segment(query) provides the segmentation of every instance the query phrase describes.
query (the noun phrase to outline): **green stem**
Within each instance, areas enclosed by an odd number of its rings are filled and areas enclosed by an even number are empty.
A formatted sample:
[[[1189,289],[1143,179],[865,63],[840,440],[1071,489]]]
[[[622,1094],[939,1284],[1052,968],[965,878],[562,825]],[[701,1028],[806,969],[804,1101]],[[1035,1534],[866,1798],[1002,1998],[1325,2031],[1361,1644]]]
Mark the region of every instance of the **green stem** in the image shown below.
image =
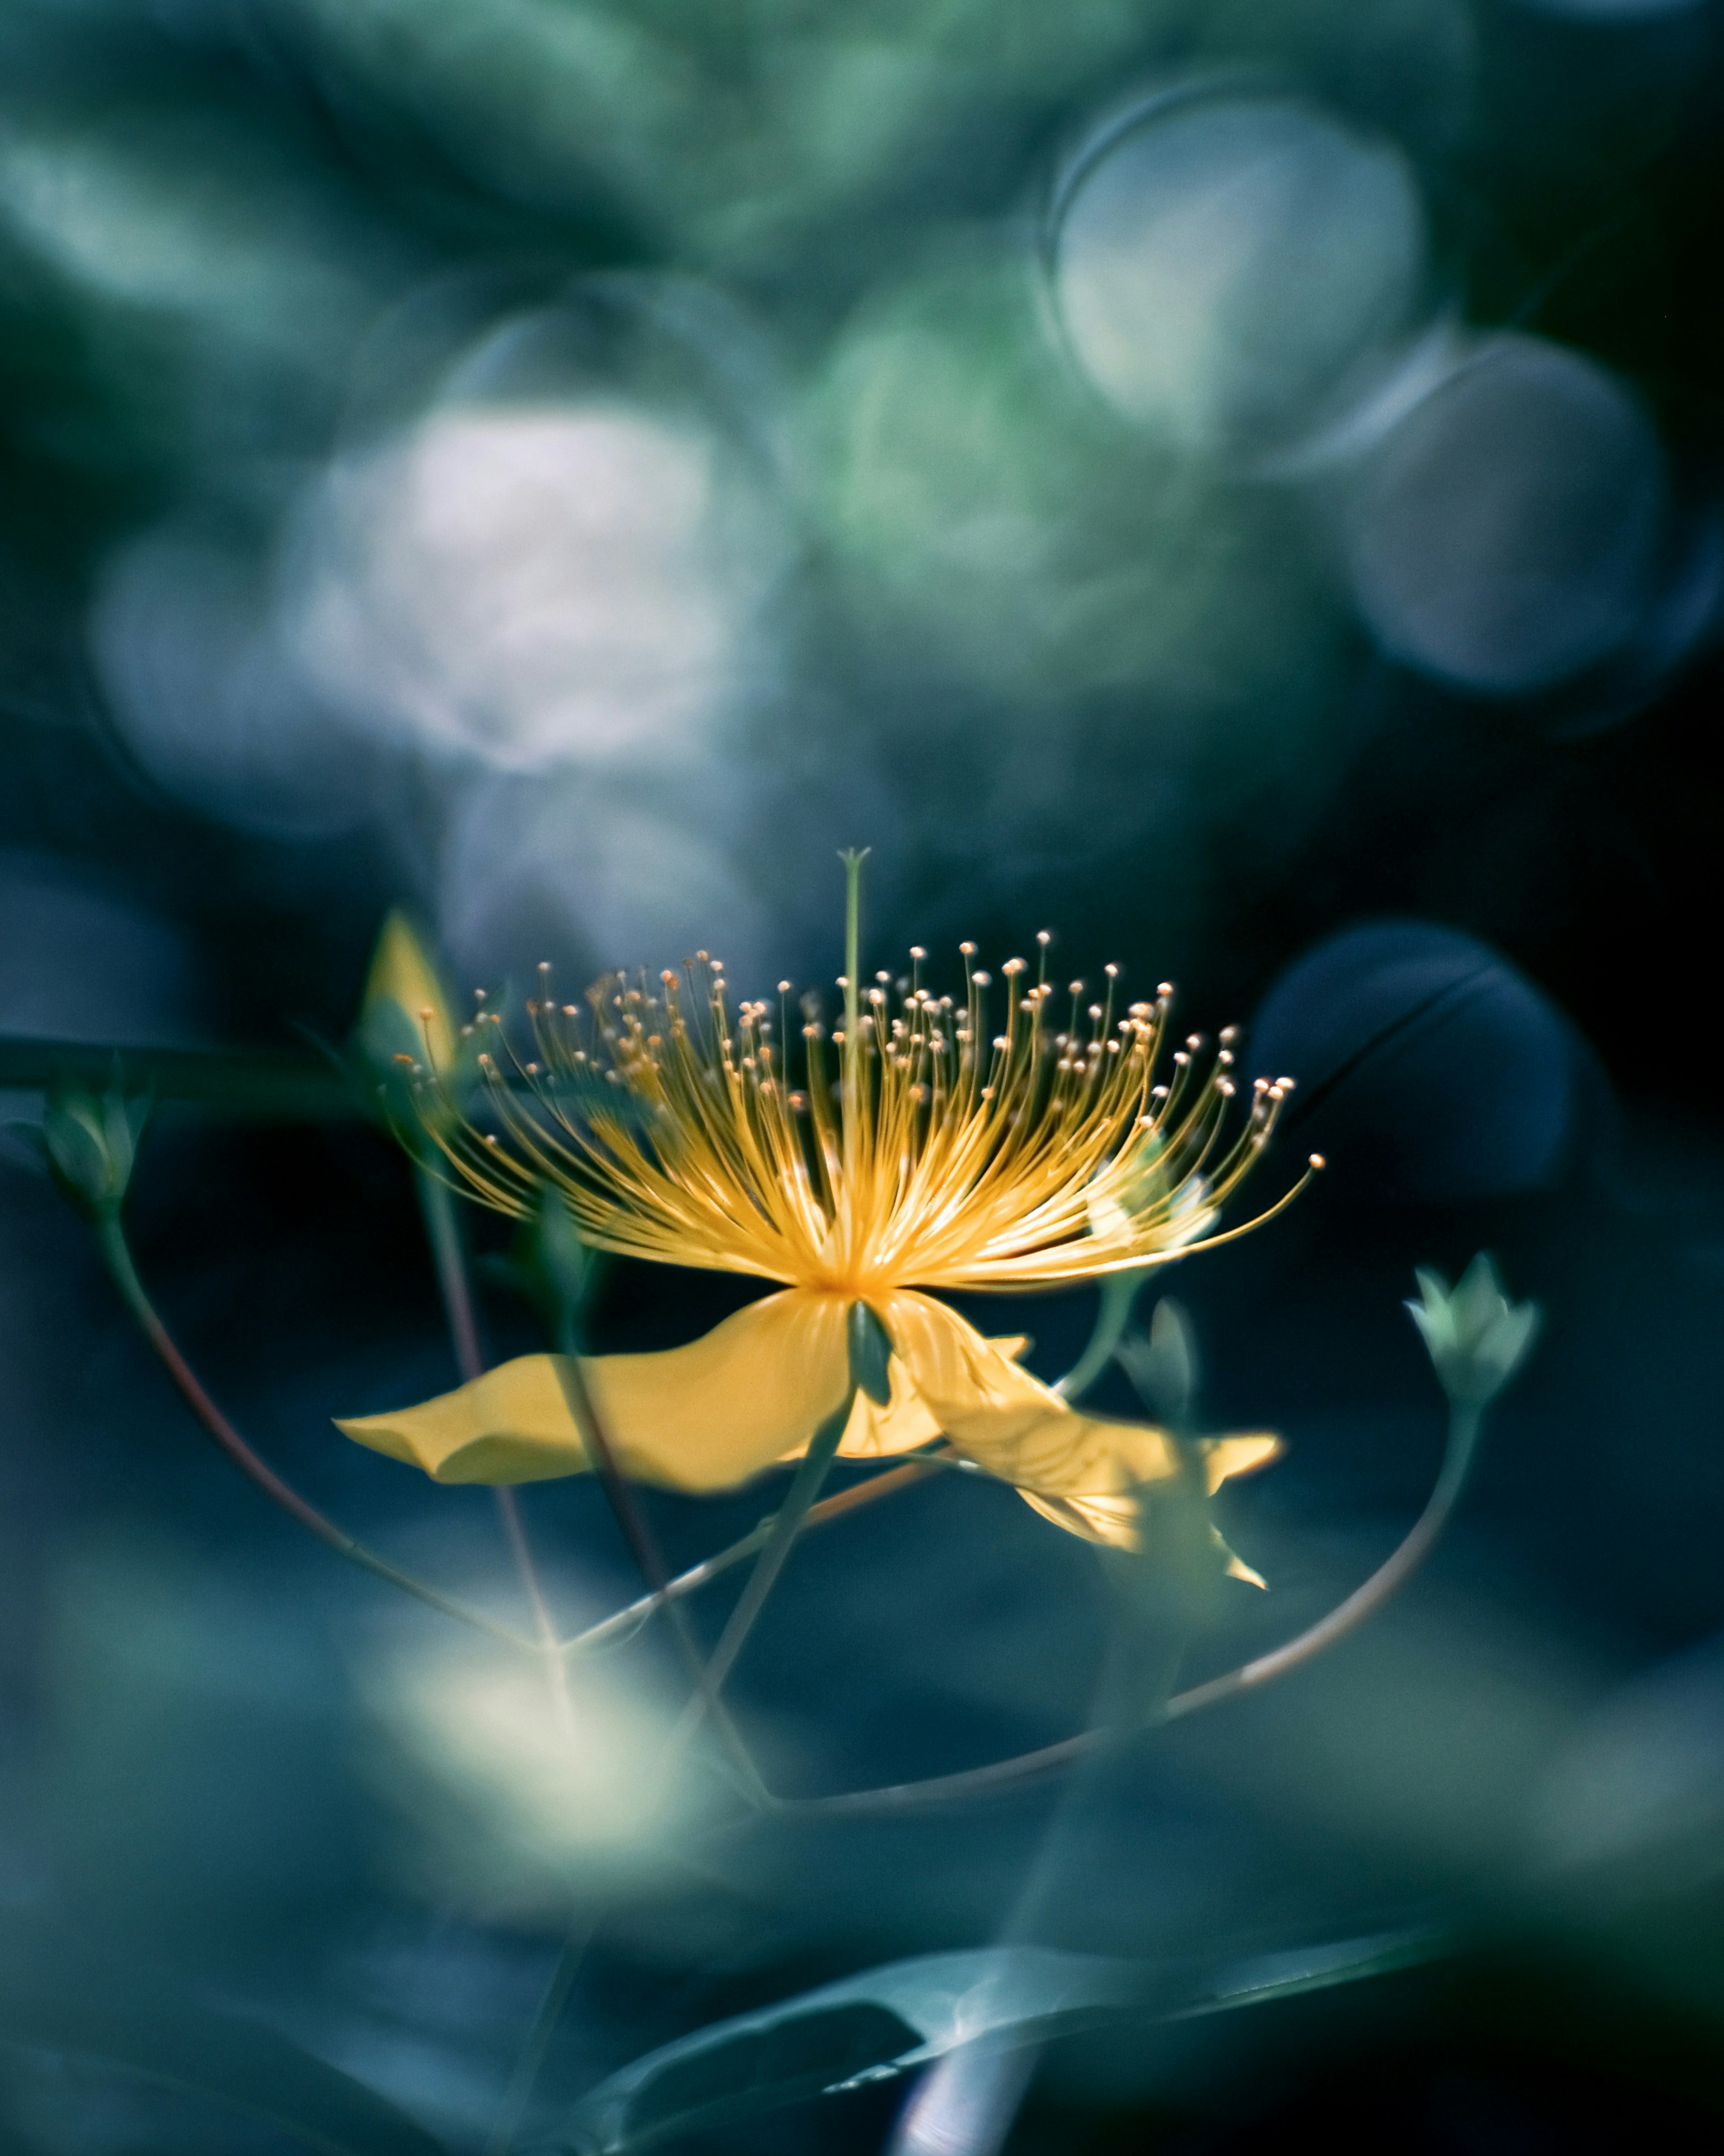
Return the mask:
[[[809,1513],[838,1450],[856,1396],[852,1385],[839,1408],[819,1426],[797,1467],[789,1491],[772,1520],[760,1556],[707,1663],[702,1690],[690,1702],[667,1743],[667,1761],[674,1761],[695,1735],[706,1712],[714,1703],[751,1632]]]
[[[1169,1697],[1159,1719],[1168,1722],[1259,1689],[1306,1663],[1365,1620],[1405,1584],[1439,1537],[1463,1493],[1482,1430],[1481,1409],[1451,1407],[1447,1447],[1437,1481],[1418,1521],[1384,1564],[1325,1617],[1275,1650],[1224,1675]],[[779,1800],[777,1810],[791,1815],[852,1816],[882,1815],[981,1798],[1066,1766],[1116,1741],[1114,1729],[1097,1727],[1027,1753],[983,1767],[917,1782],[816,1799]]]
[[[415,1187],[432,1255],[452,1348],[461,1380],[465,1384],[483,1373],[485,1365],[479,1338],[476,1310],[467,1261],[466,1250],[454,1195],[448,1185],[426,1167],[414,1163]]]
[[[860,932],[861,869],[870,849],[846,850],[840,854],[846,874],[845,987],[845,1022],[842,1077],[844,1132],[847,1157],[859,1132],[863,1066],[861,1053]]]
[[[551,2042],[567,2007],[582,1960],[599,1924],[597,1916],[578,1914],[567,1930],[526,2041],[515,2066],[485,2146],[485,2156],[508,2156],[526,2112]]]
[[[1101,1282],[1096,1316],[1091,1336],[1077,1363],[1051,1389],[1064,1399],[1076,1400],[1100,1379],[1111,1360],[1128,1327],[1136,1298],[1154,1268],[1144,1267],[1106,1275]]]
[[[282,1510],[337,1554],[438,1611],[516,1648],[534,1651],[534,1644],[480,1610],[454,1599],[379,1557],[331,1522],[259,1457],[212,1399],[171,1337],[144,1289],[118,1217],[108,1217],[95,1224],[99,1248],[123,1301],[178,1391],[209,1435],[243,1472]]]
[[[99,1094],[112,1084],[115,1055],[122,1055],[127,1091],[161,1102],[183,1101],[259,1121],[320,1122],[353,1120],[367,1112],[348,1075],[326,1060],[267,1050],[255,1051],[116,1048],[48,1040],[9,1039],[0,1042],[0,1090],[44,1090],[69,1081],[81,1083]]]

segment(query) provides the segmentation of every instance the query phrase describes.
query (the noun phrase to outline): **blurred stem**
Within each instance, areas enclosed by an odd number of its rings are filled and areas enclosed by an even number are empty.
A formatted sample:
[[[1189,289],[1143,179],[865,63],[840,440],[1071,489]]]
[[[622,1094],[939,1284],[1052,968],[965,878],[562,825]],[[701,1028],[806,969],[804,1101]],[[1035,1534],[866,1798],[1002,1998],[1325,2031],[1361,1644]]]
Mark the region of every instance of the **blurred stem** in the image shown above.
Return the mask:
[[[452,1349],[462,1383],[469,1383],[483,1373],[485,1368],[466,1245],[454,1194],[447,1184],[423,1165],[414,1163],[415,1185],[434,1260]],[[500,1484],[493,1488],[495,1504],[529,1608],[539,1649],[544,1659],[553,1712],[565,1732],[572,1727],[572,1716],[566,1666],[558,1653],[558,1635],[528,1539],[519,1501],[513,1486]]]
[[[1451,1404],[1447,1445],[1439,1474],[1420,1517],[1388,1560],[1328,1614],[1281,1646],[1229,1672],[1167,1698],[1156,1722],[1168,1722],[1259,1689],[1319,1656],[1384,1604],[1415,1571],[1447,1524],[1464,1490],[1483,1428],[1481,1409]],[[917,1782],[816,1799],[781,1800],[778,1809],[793,1815],[865,1816],[911,1810],[987,1795],[1071,1763],[1117,1740],[1118,1731],[1104,1726],[989,1766]]]
[[[661,1595],[649,1594],[560,1645],[560,1650],[569,1656],[595,1650],[629,1635],[655,1613],[661,1603],[693,1593],[764,1548],[773,1529],[776,1516],[768,1516],[747,1535],[720,1552],[667,1581]],[[908,1486],[950,1464],[945,1457],[915,1459],[811,1506],[804,1528],[818,1527]]]
[[[1179,1694],[1168,1702],[1167,1719],[1192,1712],[1270,1682],[1322,1652],[1383,1604],[1414,1572],[1443,1530],[1464,1489],[1482,1429],[1482,1410],[1476,1407],[1451,1405],[1448,1440],[1441,1470],[1424,1510],[1409,1533],[1382,1567],[1325,1617],[1290,1641],[1236,1670]]]
[[[508,2156],[528,2106],[548,2048],[569,2003],[582,1960],[598,1928],[598,1917],[582,1912],[569,1925],[527,2039],[514,2068],[485,2148],[485,2156]]]
[[[675,1757],[695,1732],[701,1717],[716,1699],[760,1614],[815,1500],[836,1453],[854,1405],[855,1389],[850,1386],[840,1407],[818,1428],[797,1468],[784,1502],[772,1519],[761,1554],[706,1666],[703,1689],[688,1705],[666,1748],[670,1757]]]
[[[576,1322],[571,1312],[560,1327],[562,1349],[556,1363],[562,1389],[593,1469],[602,1486],[620,1530],[649,1591],[648,1600],[654,1609],[662,1609],[695,1691],[690,1707],[711,1711],[713,1721],[751,1803],[763,1808],[772,1802],[741,1732],[718,1698],[685,1612],[671,1591],[671,1584],[655,1540],[617,1463],[593,1399],[577,1348]]]
[[[142,1285],[119,1219],[111,1217],[96,1222],[95,1231],[101,1255],[126,1306],[187,1405],[223,1451],[273,1502],[332,1551],[430,1607],[517,1649],[535,1651],[535,1644],[475,1609],[452,1599],[375,1554],[326,1517],[263,1461],[213,1402],[169,1334]]]
[[[841,1073],[843,1142],[846,1163],[853,1163],[860,1141],[862,1091],[865,1079],[860,1032],[861,1002],[859,976],[861,871],[869,849],[845,850],[839,855],[846,873],[845,994],[845,1024]]]
[[[475,1305],[464,1237],[452,1191],[431,1169],[416,1162],[414,1167],[415,1187],[432,1254],[452,1348],[463,1384],[483,1374],[485,1365],[480,1345]]]
[[[45,1040],[10,1039],[0,1042],[0,1090],[41,1090],[72,1080],[99,1093],[111,1083],[115,1056],[122,1054],[129,1089],[158,1102],[184,1101],[258,1121],[345,1121],[365,1113],[348,1075],[326,1060],[267,1050],[248,1051],[124,1048]]]
[[[1100,1286],[1096,1316],[1091,1336],[1076,1364],[1051,1388],[1062,1399],[1075,1401],[1099,1380],[1109,1364],[1129,1324],[1136,1299],[1152,1269],[1144,1266],[1105,1276]]]

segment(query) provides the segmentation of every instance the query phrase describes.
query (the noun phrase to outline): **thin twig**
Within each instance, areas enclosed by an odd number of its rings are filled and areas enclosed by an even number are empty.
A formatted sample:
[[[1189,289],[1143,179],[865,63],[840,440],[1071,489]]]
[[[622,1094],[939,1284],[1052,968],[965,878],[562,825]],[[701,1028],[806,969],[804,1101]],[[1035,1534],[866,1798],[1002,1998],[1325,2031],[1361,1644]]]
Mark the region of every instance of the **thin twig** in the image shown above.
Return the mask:
[[[1446,1525],[1464,1487],[1482,1424],[1480,1410],[1456,1406],[1451,1411],[1448,1443],[1438,1479],[1419,1519],[1384,1564],[1325,1617],[1280,1647],[1229,1672],[1169,1697],[1159,1715],[1142,1727],[1155,1727],[1260,1688],[1316,1656],[1382,1606],[1411,1576]],[[915,1782],[812,1799],[779,1799],[775,1810],[793,1816],[865,1816],[907,1811],[996,1794],[1072,1763],[1134,1732],[1105,1725],[990,1765]]]
[[[477,1317],[459,1222],[450,1188],[428,1168],[415,1163],[414,1179],[454,1357],[462,1383],[469,1383],[483,1373],[486,1364],[480,1343]]]
[[[508,2156],[531,2097],[549,2046],[567,2007],[583,1958],[598,1928],[599,1917],[593,1913],[581,1912],[571,1922],[528,2036],[516,2061],[485,2144],[485,2156]]]
[[[123,1230],[116,1218],[99,1221],[95,1230],[101,1253],[124,1301],[178,1391],[209,1435],[240,1470],[280,1507],[332,1551],[428,1605],[516,1649],[536,1651],[536,1644],[478,1609],[446,1595],[376,1554],[326,1517],[261,1460],[212,1399],[171,1337],[143,1287]]]
[[[649,1594],[558,1645],[561,1651],[570,1656],[593,1651],[630,1636],[657,1612],[664,1602],[695,1592],[762,1548],[772,1533],[775,1516],[768,1516],[746,1536],[668,1581],[661,1594]],[[809,1508],[803,1531],[823,1525],[921,1480],[951,1463],[946,1457],[915,1459],[817,1502]]]
[[[703,1685],[686,1706],[666,1745],[668,1760],[679,1757],[717,1702],[719,1693],[766,1603],[836,1454],[856,1395],[852,1388],[838,1409],[818,1427],[797,1467],[789,1491],[772,1521],[762,1551],[705,1668]]]

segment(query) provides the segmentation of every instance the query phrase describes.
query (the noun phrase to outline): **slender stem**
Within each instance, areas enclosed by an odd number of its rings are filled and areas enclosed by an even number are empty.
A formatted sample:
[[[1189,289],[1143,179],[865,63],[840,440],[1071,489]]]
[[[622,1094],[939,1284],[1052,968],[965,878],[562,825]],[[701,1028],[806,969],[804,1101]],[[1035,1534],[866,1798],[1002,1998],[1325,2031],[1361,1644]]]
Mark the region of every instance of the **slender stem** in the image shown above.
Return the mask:
[[[591,1464],[609,1502],[618,1527],[648,1586],[652,1606],[663,1609],[678,1651],[688,1671],[696,1699],[711,1707],[714,1722],[752,1804],[762,1807],[772,1802],[743,1738],[711,1686],[706,1666],[680,1603],[671,1595],[669,1575],[655,1540],[620,1471],[591,1394],[578,1353],[566,1351],[557,1358],[557,1368],[565,1396]]]
[[[1075,1365],[1051,1388],[1060,1397],[1070,1401],[1080,1398],[1104,1373],[1126,1332],[1137,1295],[1152,1269],[1146,1267],[1104,1276],[1101,1283],[1095,1326],[1090,1339]]]
[[[235,1465],[272,1501],[332,1551],[432,1608],[517,1649],[532,1650],[534,1644],[480,1610],[448,1596],[381,1558],[334,1524],[263,1461],[213,1402],[169,1334],[141,1283],[123,1229],[116,1217],[96,1223],[97,1241],[105,1264],[129,1311],[183,1399],[208,1434]]]
[[[477,1318],[462,1234],[454,1195],[447,1184],[428,1169],[415,1163],[414,1180],[458,1370],[464,1384],[482,1374],[486,1366],[480,1342]]]
[[[485,2148],[485,2156],[506,2156],[515,2140],[551,2042],[567,2007],[582,1959],[598,1927],[598,1917],[590,1913],[577,1914],[567,1930],[526,2041],[516,2061]]]
[[[1451,1409],[1448,1442],[1439,1475],[1420,1517],[1388,1560],[1357,1589],[1321,1620],[1278,1648],[1244,1666],[1167,1698],[1158,1721],[1172,1721],[1270,1683],[1325,1650],[1383,1605],[1410,1577],[1442,1532],[1462,1493],[1483,1424],[1480,1409],[1456,1406]],[[1102,1726],[988,1766],[911,1783],[814,1799],[778,1799],[777,1810],[793,1815],[860,1816],[907,1811],[990,1794],[1068,1765],[1116,1740],[1116,1730]]]
[[[758,1547],[763,1553],[710,1661],[698,1670],[698,1686],[664,1743],[643,1804],[654,1812],[669,1789],[678,1763],[709,1713],[725,1726],[718,1691],[761,1609],[798,1532],[819,1509],[813,1504],[848,1420],[853,1394],[818,1430],[797,1471],[783,1507],[749,1537],[675,1581],[665,1581],[649,1595],[593,1630],[601,1634],[632,1619],[643,1621],[662,1605],[674,1621],[682,1617],[672,1598],[710,1578]],[[546,2051],[565,2011],[598,1920],[588,1917],[572,1924],[486,2144],[485,2156],[507,2156],[539,2076]],[[603,1458],[612,1475],[617,1474],[576,1356],[565,1356],[565,1391],[596,1466]],[[900,1488],[938,1463],[917,1461],[828,1502],[827,1517],[865,1502],[887,1484]],[[636,1560],[662,1568],[648,1530],[629,1508],[640,1538]],[[744,1748],[741,1757],[765,1807],[777,1809]]]
[[[769,1516],[740,1540],[667,1581],[661,1594],[649,1594],[559,1645],[560,1651],[572,1656],[597,1650],[629,1635],[657,1612],[662,1603],[696,1591],[762,1548],[772,1533],[776,1516]],[[923,1479],[949,1464],[945,1457],[915,1459],[813,1504],[808,1511],[804,1529],[823,1525]]]
[[[851,1388],[839,1409],[818,1428],[793,1476],[790,1489],[772,1521],[763,1549],[706,1665],[704,1691],[685,1708],[683,1721],[690,1725],[685,1736],[680,1727],[670,1740],[673,1752],[692,1734],[702,1714],[720,1691],[765,1604],[836,1454],[856,1395]]]
[[[1168,1702],[1169,1720],[1262,1686],[1317,1656],[1382,1606],[1414,1572],[1441,1532],[1464,1488],[1481,1429],[1482,1415],[1479,1408],[1456,1406],[1451,1409],[1449,1438],[1441,1471],[1425,1507],[1412,1530],[1382,1567],[1325,1617],[1285,1645],[1233,1671],[1178,1695]]]
[[[464,1239],[453,1192],[439,1178],[416,1163],[414,1178],[458,1372],[464,1383],[480,1377],[485,1368]],[[558,1635],[528,1539],[519,1501],[513,1486],[500,1484],[493,1487],[494,1502],[531,1612],[538,1646],[545,1657],[552,1708],[565,1734],[572,1728],[572,1713],[566,1666],[558,1656]]]
[[[870,849],[848,850],[839,855],[846,871],[845,996],[845,1029],[841,1070],[844,1136],[846,1161],[850,1160],[859,1141],[863,1075],[859,972],[860,955],[860,891],[862,866]]]

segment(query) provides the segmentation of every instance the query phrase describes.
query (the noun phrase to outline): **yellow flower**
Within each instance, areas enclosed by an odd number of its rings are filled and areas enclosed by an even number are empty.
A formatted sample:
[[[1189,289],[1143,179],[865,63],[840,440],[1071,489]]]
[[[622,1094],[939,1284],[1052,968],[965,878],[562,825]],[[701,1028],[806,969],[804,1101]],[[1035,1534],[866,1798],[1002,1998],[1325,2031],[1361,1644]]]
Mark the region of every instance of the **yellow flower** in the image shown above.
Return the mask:
[[[853,1399],[839,1450],[851,1457],[889,1455],[945,1440],[962,1459],[1013,1484],[1039,1512],[1091,1539],[1134,1544],[1139,1487],[1179,1471],[1178,1448],[1162,1430],[1084,1414],[1019,1366],[1022,1340],[988,1340],[925,1289],[1034,1290],[1157,1265],[1245,1232],[1215,1229],[1219,1209],[1264,1150],[1286,1088],[1260,1081],[1242,1118],[1234,1116],[1229,1034],[1207,1060],[1195,1036],[1175,1051],[1167,1083],[1156,1075],[1171,1020],[1171,989],[1119,1010],[1114,967],[1098,999],[1073,982],[1068,1000],[1016,958],[1005,964],[1003,1021],[989,1024],[989,980],[965,945],[967,991],[960,1001],[924,988],[919,949],[904,980],[858,980],[853,862],[849,960],[837,1083],[829,1073],[826,1029],[811,998],[800,1009],[801,1084],[793,1083],[788,996],[731,1006],[721,963],[700,953],[680,979],[610,977],[589,991],[589,1016],[542,992],[529,1006],[534,1052],[516,1058],[490,1017],[497,1054],[483,1056],[493,1128],[457,1118],[434,1091],[424,1124],[468,1188],[485,1204],[519,1219],[557,1190],[587,1243],[619,1255],[744,1274],[782,1285],[689,1345],[662,1353],[582,1358],[582,1373],[619,1467],[627,1476],[687,1491],[722,1491],[806,1450],[813,1430]],[[342,1421],[346,1435],[448,1481],[516,1482],[567,1475],[588,1465],[554,1357],[526,1356],[416,1409]],[[869,1306],[891,1345],[889,1399],[853,1392],[846,1315],[857,1301]],[[1279,1440],[1255,1434],[1204,1442],[1209,1487],[1274,1456]]]

